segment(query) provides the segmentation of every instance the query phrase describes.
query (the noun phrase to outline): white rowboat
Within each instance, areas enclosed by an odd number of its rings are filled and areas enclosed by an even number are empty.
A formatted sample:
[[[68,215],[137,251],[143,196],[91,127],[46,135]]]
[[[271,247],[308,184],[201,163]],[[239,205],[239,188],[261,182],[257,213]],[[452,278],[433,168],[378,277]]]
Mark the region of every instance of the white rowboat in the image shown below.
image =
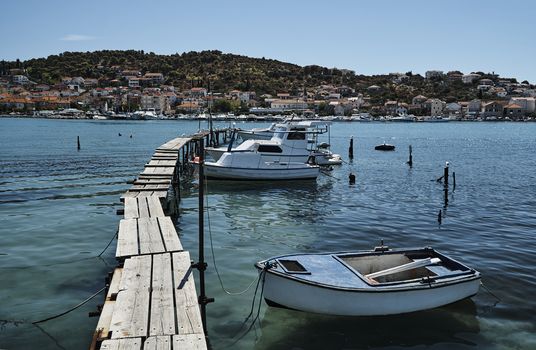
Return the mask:
[[[264,273],[264,298],[269,305],[309,312],[334,315],[365,316],[401,314],[440,307],[475,295],[478,291],[480,283],[480,273],[430,248],[390,250],[385,247],[371,251],[313,254],[298,254],[275,257],[256,263],[255,267]]]

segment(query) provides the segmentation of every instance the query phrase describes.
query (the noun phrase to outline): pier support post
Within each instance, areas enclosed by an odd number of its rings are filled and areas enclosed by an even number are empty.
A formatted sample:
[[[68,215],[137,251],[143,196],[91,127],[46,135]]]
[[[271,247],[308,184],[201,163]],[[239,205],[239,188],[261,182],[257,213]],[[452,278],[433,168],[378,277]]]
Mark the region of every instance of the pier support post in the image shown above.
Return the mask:
[[[199,141],[199,155],[198,153],[199,161],[199,258],[199,262],[193,266],[198,269],[200,277],[199,279],[200,293],[198,300],[199,305],[200,304],[201,317],[205,335],[207,335],[206,314],[206,305],[214,300],[213,298],[209,298],[206,296],[205,281],[205,271],[207,267],[207,264],[204,260],[204,167],[204,144],[205,140],[203,136]]]
[[[81,149],[80,142],[80,138],[81,137],[77,136],[77,150],[80,150]]]
[[[409,159],[407,163],[409,166],[411,168],[413,164],[412,155],[412,147],[413,146],[409,145]]]
[[[456,186],[456,181],[455,172],[453,172],[453,191],[455,190]]]
[[[353,135],[350,140],[349,153],[349,158],[352,159],[353,159]]]

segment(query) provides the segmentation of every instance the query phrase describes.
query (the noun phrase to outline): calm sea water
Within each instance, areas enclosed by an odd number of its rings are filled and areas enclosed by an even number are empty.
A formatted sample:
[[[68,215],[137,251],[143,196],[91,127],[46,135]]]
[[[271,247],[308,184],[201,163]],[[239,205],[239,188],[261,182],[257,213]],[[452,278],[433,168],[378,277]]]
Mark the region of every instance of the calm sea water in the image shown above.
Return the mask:
[[[536,242],[536,123],[504,123],[334,123],[331,132],[332,149],[347,158],[349,139],[354,135],[354,159],[312,182],[266,183],[208,182],[207,234],[211,233],[215,261],[226,289],[231,292],[243,291],[258,276],[252,264],[257,260],[285,253],[371,249],[382,239],[392,247],[432,246],[482,272],[484,284],[500,299],[500,303],[482,287],[477,297],[442,308],[401,316],[365,318],[331,317],[271,308],[262,303],[256,325],[243,324],[252,307],[255,285],[242,295],[225,294],[216,275],[208,237],[206,255],[209,261],[207,294],[217,301],[207,306],[210,342],[214,349],[424,349],[536,349]],[[115,266],[114,243],[101,257],[97,257],[115,233],[120,218],[114,211],[122,207],[118,196],[129,187],[125,182],[136,177],[157,146],[177,136],[195,131],[199,123],[186,121],[131,122],[19,119],[1,118],[0,131],[0,349],[87,349],[98,319],[86,316],[103,300],[102,295],[66,316],[33,327],[31,323],[71,308],[104,286],[104,277]],[[177,228],[184,246],[197,258],[197,196],[193,191],[184,196]],[[456,189],[449,192],[447,207],[444,202],[443,187],[434,180],[443,174],[445,160],[456,174]],[[385,141],[397,145],[396,152],[377,152],[372,147]],[[409,145],[413,145],[413,169],[406,165]],[[350,172],[357,174],[357,184],[350,186],[347,179]],[[82,149],[76,151],[76,136],[80,136]],[[437,221],[438,210],[444,211],[441,226]],[[254,305],[253,317],[257,316],[258,302]],[[252,123],[244,127],[260,126]]]

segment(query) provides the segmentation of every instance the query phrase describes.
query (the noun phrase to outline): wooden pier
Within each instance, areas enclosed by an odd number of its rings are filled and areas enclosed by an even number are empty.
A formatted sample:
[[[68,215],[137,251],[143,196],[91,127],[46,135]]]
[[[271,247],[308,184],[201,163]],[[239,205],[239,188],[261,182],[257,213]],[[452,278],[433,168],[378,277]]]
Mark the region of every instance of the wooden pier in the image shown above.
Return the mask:
[[[170,216],[165,213],[168,192],[173,184],[178,184],[181,177],[188,167],[188,161],[197,150],[197,143],[201,139],[211,143],[208,132],[190,137],[174,139],[157,148],[151,159],[129,189],[121,198],[124,203],[124,210],[117,212],[123,214],[124,218],[120,220],[117,239],[116,258],[119,264],[114,270],[109,279],[105,301],[100,311],[100,316],[90,349],[112,350],[129,349],[135,350],[166,349],[207,349],[206,336],[204,332],[189,252],[184,251],[177,232]],[[217,135],[223,134],[225,142],[228,130],[218,130]]]

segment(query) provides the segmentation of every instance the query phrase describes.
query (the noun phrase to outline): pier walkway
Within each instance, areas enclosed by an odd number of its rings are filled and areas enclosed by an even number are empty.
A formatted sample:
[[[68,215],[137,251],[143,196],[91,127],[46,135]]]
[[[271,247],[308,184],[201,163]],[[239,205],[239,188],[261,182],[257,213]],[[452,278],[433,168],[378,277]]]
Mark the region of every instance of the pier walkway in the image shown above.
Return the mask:
[[[189,252],[184,251],[171,218],[165,214],[164,204],[172,183],[178,183],[181,173],[195,150],[199,139],[204,139],[209,135],[205,133],[183,138],[176,138],[157,148],[151,159],[129,189],[121,198],[124,203],[124,210],[117,212],[123,214],[124,218],[120,220],[117,239],[116,258],[119,263],[109,280],[107,292],[90,349],[112,350],[129,349],[136,350],[207,349]]]

